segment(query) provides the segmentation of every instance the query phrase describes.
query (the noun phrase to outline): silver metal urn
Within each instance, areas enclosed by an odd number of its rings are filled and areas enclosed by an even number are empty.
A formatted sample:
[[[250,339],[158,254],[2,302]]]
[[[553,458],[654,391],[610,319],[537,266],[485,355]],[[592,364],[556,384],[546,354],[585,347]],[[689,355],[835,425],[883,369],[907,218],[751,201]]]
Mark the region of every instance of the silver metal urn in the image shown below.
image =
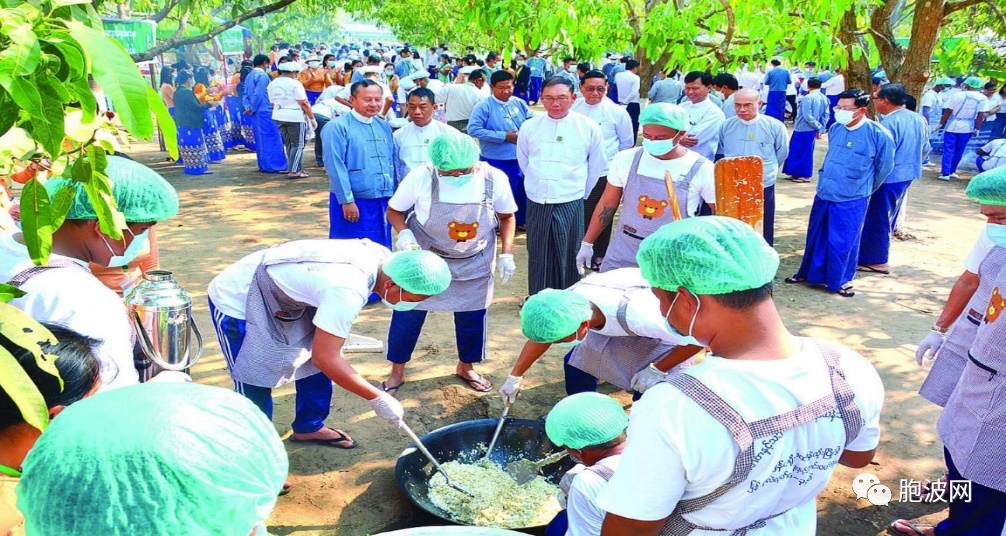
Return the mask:
[[[171,271],[151,270],[144,274],[143,279],[128,292],[124,299],[143,355],[136,359],[136,365],[141,381],[146,381],[162,371],[185,371],[200,359],[203,349],[202,335],[192,316],[192,299],[176,281]],[[190,334],[195,334],[195,349],[192,345]]]

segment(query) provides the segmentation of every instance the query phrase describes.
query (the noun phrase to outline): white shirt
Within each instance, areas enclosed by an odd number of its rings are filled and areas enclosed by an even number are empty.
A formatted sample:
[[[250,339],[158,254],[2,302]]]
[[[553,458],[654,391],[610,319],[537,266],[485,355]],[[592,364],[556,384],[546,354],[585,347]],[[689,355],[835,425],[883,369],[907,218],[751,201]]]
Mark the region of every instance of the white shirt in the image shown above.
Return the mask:
[[[670,332],[668,325],[660,311],[659,301],[653,293],[649,284],[643,277],[638,267],[628,267],[603,272],[591,273],[568,289],[585,297],[598,308],[605,318],[604,326],[592,330],[601,335],[612,337],[622,337],[636,335],[658,339],[675,344],[681,344],[680,340]],[[628,292],[629,299],[626,311],[626,323],[633,333],[626,332],[617,319],[617,312],[625,293],[621,289],[629,286],[641,286]]]
[[[746,70],[737,75],[739,86],[743,88],[755,89],[757,90],[762,84],[762,78],[757,74]]]
[[[451,133],[461,133],[456,129],[440,121],[431,120],[427,125],[420,127],[411,122],[392,133],[395,147],[395,165],[397,175],[400,181],[411,171],[430,161],[429,148],[433,140],[440,135]]]
[[[630,71],[622,71],[617,73],[614,79],[618,94],[619,104],[639,103],[640,79],[638,75]]]
[[[617,152],[631,147],[636,143],[633,134],[631,118],[623,107],[619,106],[605,96],[597,105],[590,105],[583,98],[578,98],[571,107],[571,111],[580,113],[594,120],[599,124],[604,140],[604,151],[608,165]],[[606,164],[605,175],[609,169]]]
[[[447,121],[461,121],[469,119],[475,106],[485,98],[474,84],[465,82],[465,84],[447,84],[436,93],[436,103],[445,105],[445,113]]]
[[[843,74],[835,74],[833,77],[822,83],[821,89],[824,91],[826,96],[836,96],[845,91],[845,82]]]
[[[606,512],[596,504],[597,497],[608,482],[592,471],[583,470],[578,473],[571,483],[567,501],[568,528],[565,536],[596,536],[600,534],[603,521]],[[618,469],[622,456],[619,454],[601,459],[596,465],[603,465],[614,471]]]
[[[507,174],[483,162],[477,165],[472,179],[461,187],[455,187],[442,180],[438,181],[441,202],[460,204],[480,203],[485,195],[485,185],[486,173],[490,174],[493,184],[492,200],[494,209],[497,213],[510,214],[517,212],[518,208],[513,196]],[[417,221],[422,225],[428,222],[432,199],[432,166],[422,166],[411,171],[401,182],[388,204],[390,208],[403,213],[414,210]]]
[[[1006,139],[1000,138],[991,141],[981,148],[983,152],[989,153],[983,167],[987,170],[994,169],[1006,164]]]
[[[267,94],[270,101],[273,105],[272,119],[278,121],[301,123],[305,122],[305,115],[298,101],[307,101],[306,92],[302,83],[297,79],[281,75],[269,83],[267,87]]]
[[[694,103],[687,99],[680,105],[688,112],[690,124],[685,134],[695,136],[699,140],[698,144],[689,149],[700,154],[709,160],[713,160],[718,145],[720,127],[725,120],[725,114],[711,99],[707,98],[698,103]]]
[[[345,86],[333,84],[324,89],[318,99],[319,100],[333,99],[337,96],[339,96],[345,88]]]
[[[988,112],[996,108],[1001,106],[1004,102],[1002,97],[997,92],[990,97],[988,97],[989,103]],[[1001,109],[996,111],[996,113],[1006,113],[1006,110]]]
[[[73,262],[83,267],[52,268],[32,277],[20,287],[27,295],[13,300],[9,303],[38,321],[60,324],[81,334],[102,341],[94,351],[100,366],[101,390],[113,389],[138,383],[138,377],[133,361],[132,329],[123,300],[88,271],[85,264],[73,258],[50,254],[50,261],[61,260]],[[22,271],[34,266],[24,245],[15,240],[16,233],[0,234],[0,282],[5,283]]]
[[[938,109],[942,112],[942,101],[943,103],[942,93],[939,93],[930,88],[924,92],[921,99],[920,108]]]
[[[335,336],[345,338],[349,336],[351,326],[373,291],[373,284],[363,272],[351,265],[320,262],[279,263],[267,268],[267,272],[279,289],[290,298],[317,308],[313,323],[317,327]],[[217,310],[230,317],[244,320],[248,292],[254,275],[267,251],[271,254],[282,253],[292,257],[328,247],[338,247],[340,252],[359,259],[366,258],[376,265],[390,258],[391,251],[368,241],[352,240],[298,240],[254,252],[226,268],[209,283],[208,295]]]
[[[676,388],[668,384],[657,384],[633,405],[626,448],[618,471],[598,497],[598,505],[606,511],[627,518],[652,521],[668,517],[680,500],[705,496],[727,481],[733,470],[739,448],[725,427]],[[815,497],[825,488],[845,444],[845,431],[836,411],[805,425],[775,436],[754,440],[755,463],[747,479],[702,510],[684,516],[695,525],[717,528],[741,528],[782,510],[787,512],[768,521],[764,529],[750,531],[750,535],[815,534],[817,518]],[[748,422],[781,414],[833,393],[829,376],[817,345],[807,339],[800,339],[801,349],[791,358],[772,361],[738,361],[707,355],[704,362],[685,372],[699,379],[734,408]],[[865,425],[847,447],[852,451],[869,451],[879,446],[879,420],[885,392],[880,377],[871,363],[856,352],[842,348],[839,363],[852,390]],[[719,532],[699,530],[694,535],[723,535]]]
[[[960,91],[952,95],[945,101],[944,108],[952,110],[951,118],[945,132],[956,133],[972,133],[975,129],[975,120],[979,113],[989,111],[989,100],[981,93],[977,91]]]
[[[340,115],[344,114],[350,111],[350,108],[337,101],[333,98],[329,98],[325,99],[319,98],[312,107],[312,112],[316,115],[321,115],[333,120]]]
[[[981,264],[991,249],[995,247],[995,243],[989,238],[986,227],[983,227],[974,246],[964,261],[964,266],[966,270],[974,274],[978,274]]]
[[[663,184],[665,171],[670,171],[674,182],[681,182],[699,157],[696,152],[689,150],[682,157],[669,160],[656,159],[644,150],[640,162],[637,173],[645,176],[644,180],[655,180]],[[699,210],[701,199],[711,204],[716,203],[714,166],[711,159],[700,167],[689,186],[687,213],[695,216]],[[610,185],[625,188],[635,154],[635,150],[626,150],[617,154],[611,163],[607,180]]]
[[[607,161],[604,154],[604,139],[600,128],[594,120],[575,112],[570,111],[564,118],[556,120],[546,114],[536,115],[525,121],[520,127],[517,144],[517,161],[525,176],[525,187],[528,199],[539,204],[558,204],[586,198],[605,169]]]

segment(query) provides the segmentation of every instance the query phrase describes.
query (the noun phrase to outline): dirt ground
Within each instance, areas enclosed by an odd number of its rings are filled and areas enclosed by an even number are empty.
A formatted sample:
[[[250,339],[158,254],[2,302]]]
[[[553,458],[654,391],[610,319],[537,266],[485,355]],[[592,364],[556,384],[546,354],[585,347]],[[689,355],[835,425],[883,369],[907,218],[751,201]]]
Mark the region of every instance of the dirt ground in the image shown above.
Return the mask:
[[[892,276],[858,275],[855,281],[858,296],[848,299],[803,286],[785,285],[781,279],[797,271],[815,185],[778,181],[777,247],[783,259],[777,279],[776,301],[789,328],[797,334],[832,339],[864,353],[878,368],[887,390],[881,446],[870,470],[892,489],[894,499],[888,508],[856,500],[849,483],[860,472],[839,467],[818,501],[820,535],[879,535],[893,518],[926,516],[929,521],[943,519],[946,505],[925,505],[897,502],[900,479],[933,480],[944,472],[942,449],[935,427],[940,409],[916,395],[927,370],[914,363],[916,345],[931,327],[983,223],[976,204],[963,197],[966,181],[938,182],[932,167],[909,190],[907,229],[915,238],[892,244]],[[174,271],[196,302],[196,317],[207,339],[205,354],[192,375],[199,382],[228,387],[232,386],[214,334],[206,306],[206,288],[212,277],[229,264],[256,249],[286,240],[327,237],[328,180],[323,170],[315,167],[310,145],[304,160],[312,177],[293,181],[257,171],[254,154],[232,150],[223,163],[211,165],[212,175],[187,177],[151,144],[137,144],[128,153],[162,173],[177,188],[181,199],[181,214],[157,226],[163,267]],[[360,444],[354,451],[287,443],[294,489],[279,500],[269,524],[271,534],[356,536],[411,526],[412,508],[395,484],[393,464],[409,440],[376,417],[365,402],[336,388],[328,424],[348,430]],[[420,435],[453,422],[498,415],[502,406],[497,393],[476,394],[453,376],[456,357],[451,316],[435,312],[427,323],[399,397],[406,408],[406,420]],[[508,285],[498,285],[491,309],[488,360],[478,368],[499,387],[505,378],[525,340],[520,336],[517,302],[526,292],[526,253],[524,236],[518,235],[516,251],[518,273]],[[561,352],[553,349],[525,377],[525,393],[513,408],[512,417],[537,418],[564,396]],[[379,303],[365,308],[353,332],[385,340],[391,313]],[[376,384],[385,378],[390,366],[381,353],[351,354],[348,359],[357,370]],[[276,391],[275,425],[287,440],[294,405],[292,385]],[[623,391],[612,394],[628,406],[629,398]],[[824,156],[825,143],[818,144],[818,164]]]

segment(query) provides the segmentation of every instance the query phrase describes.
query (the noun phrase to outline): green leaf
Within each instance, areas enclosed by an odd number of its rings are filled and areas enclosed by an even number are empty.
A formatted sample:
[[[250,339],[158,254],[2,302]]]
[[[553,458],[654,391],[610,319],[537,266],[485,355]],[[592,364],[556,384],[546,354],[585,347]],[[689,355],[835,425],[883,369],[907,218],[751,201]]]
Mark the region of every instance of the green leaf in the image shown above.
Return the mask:
[[[30,352],[39,368],[56,377],[59,381],[61,389],[63,388],[63,381],[54,363],[58,356],[47,354],[42,348],[41,344],[54,344],[58,342],[51,332],[44,326],[22,311],[8,304],[0,304],[0,332],[13,344]]]
[[[30,24],[24,22],[6,21],[0,28],[0,32],[8,37],[10,42],[0,53],[0,76],[10,76],[15,77],[28,75],[34,72],[41,57],[41,49],[37,38]]]
[[[105,174],[94,174],[89,182],[85,183],[85,190],[91,203],[94,208],[99,220],[99,227],[102,233],[111,238],[117,240],[122,238],[121,229],[125,228],[126,224],[123,214],[117,210],[113,194],[112,186]]]
[[[19,117],[19,112],[18,108],[10,97],[6,90],[0,88],[0,133],[6,133],[12,127]]]
[[[156,118],[159,129],[166,148],[172,159],[178,159],[177,132],[175,123],[159,95],[149,84],[147,88],[148,103]]]
[[[88,155],[88,161],[91,166],[93,175],[103,175],[107,165],[107,160],[105,150],[99,147],[90,147]]]
[[[70,79],[75,80],[81,78],[86,78],[87,72],[87,66],[84,54],[79,44],[74,41],[70,35],[63,32],[52,32],[47,37],[45,42],[59,50],[64,61],[67,64],[71,71]]]
[[[11,285],[0,283],[0,303],[7,303],[14,299],[22,297],[26,295],[26,293],[18,288]]]
[[[79,183],[86,184],[92,180],[92,169],[90,165],[88,165],[85,158],[81,157],[74,161],[70,168],[70,175],[72,180]]]
[[[91,61],[92,75],[113,103],[114,107],[127,131],[135,137],[150,140],[153,134],[153,124],[148,103],[147,90],[148,85],[141,76],[135,64],[127,53],[119,44],[102,33],[75,21],[67,21],[67,25],[72,35],[84,48],[89,57],[101,61]]]
[[[39,180],[33,178],[24,185],[20,202],[22,231],[24,241],[33,262],[41,266],[47,264],[52,245],[52,235],[55,230],[52,225],[52,217],[50,201],[47,191]]]
[[[56,230],[60,228],[64,222],[70,208],[75,197],[76,192],[76,188],[70,184],[66,184],[60,188],[52,198],[51,207],[52,228]]]
[[[68,84],[68,88],[72,94],[79,102],[82,113],[81,121],[84,123],[89,123],[93,121],[97,112],[97,102],[85,78],[80,78]]]
[[[53,9],[60,7],[79,4],[89,3],[90,0],[50,0]]]
[[[39,142],[50,155],[58,155],[64,135],[64,113],[63,104],[55,97],[58,93],[54,87],[53,80],[45,78],[38,78],[32,77],[41,92],[45,94],[46,98],[42,100],[42,106],[38,113],[30,113],[31,119],[30,123],[24,126],[29,131],[34,139]]]
[[[48,424],[48,409],[44,398],[34,383],[17,360],[6,348],[0,347],[0,387],[19,409],[26,423],[43,432]],[[13,308],[4,304],[4,309]]]
[[[23,77],[4,77],[0,76],[0,83],[7,91],[11,96],[16,104],[30,115],[35,116],[43,114],[42,107],[43,109],[42,98],[36,85]]]

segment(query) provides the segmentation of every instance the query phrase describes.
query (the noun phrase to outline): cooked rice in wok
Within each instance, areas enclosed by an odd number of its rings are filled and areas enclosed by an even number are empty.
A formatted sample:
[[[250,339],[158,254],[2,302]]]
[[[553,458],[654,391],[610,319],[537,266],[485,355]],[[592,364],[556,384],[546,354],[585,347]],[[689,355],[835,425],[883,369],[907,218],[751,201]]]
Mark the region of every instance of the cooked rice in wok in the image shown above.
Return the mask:
[[[472,493],[474,497],[469,497],[447,486],[444,476],[436,471],[430,479],[429,496],[433,504],[452,514],[457,521],[473,525],[506,528],[517,528],[547,525],[561,509],[557,496],[560,490],[557,486],[548,482],[541,475],[525,485],[518,485],[500,465],[491,462],[487,463],[469,464],[458,461],[443,463],[443,467],[450,476],[451,483]]]

